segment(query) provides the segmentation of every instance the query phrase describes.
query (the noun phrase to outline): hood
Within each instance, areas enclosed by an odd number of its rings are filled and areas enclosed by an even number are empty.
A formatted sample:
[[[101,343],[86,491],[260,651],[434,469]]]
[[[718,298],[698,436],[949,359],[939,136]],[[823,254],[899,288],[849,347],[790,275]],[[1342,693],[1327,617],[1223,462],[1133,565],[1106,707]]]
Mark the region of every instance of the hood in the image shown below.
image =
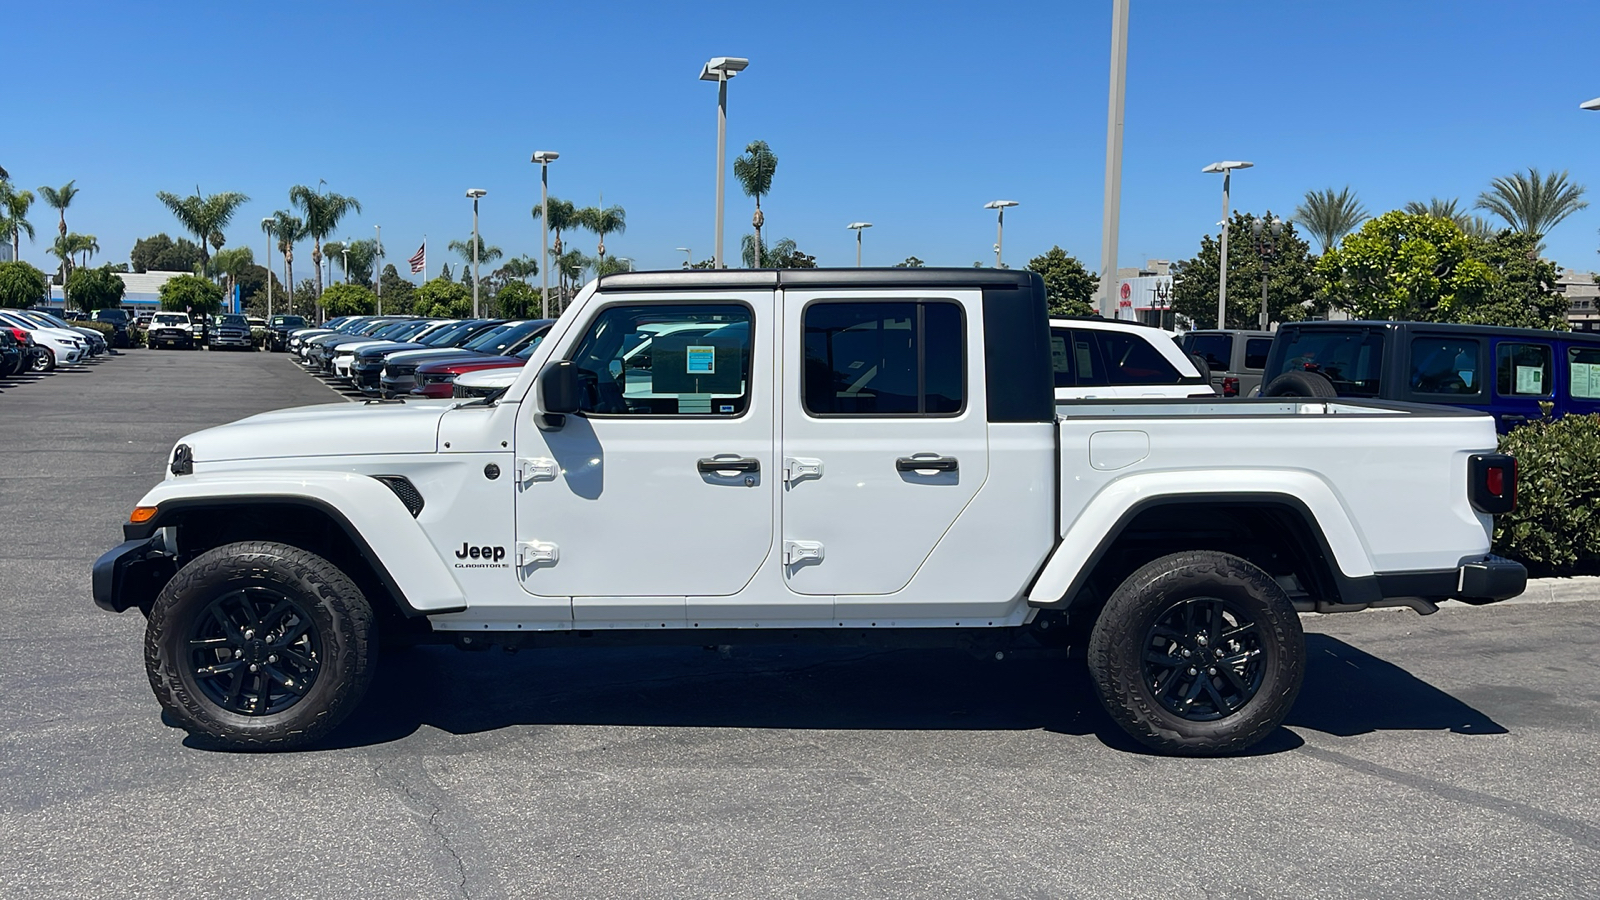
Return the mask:
[[[432,349],[431,345],[408,342],[383,342],[378,344],[362,347],[355,351],[357,356],[368,358],[383,356],[408,350],[423,349]]]
[[[519,357],[495,356],[462,358],[430,362],[418,367],[418,374],[434,374],[447,371],[462,373],[489,369],[520,368],[526,365],[527,360]]]
[[[436,348],[438,349],[404,351],[395,353],[386,357],[386,364],[391,365],[409,365],[413,366],[442,359],[469,359],[483,355],[475,351],[466,350],[458,348]]]
[[[236,460],[297,458],[367,454],[434,453],[437,449],[438,421],[452,404],[409,401],[403,404],[360,404],[340,403],[288,409],[260,414],[229,424],[189,434],[178,441],[191,447],[196,465]]]

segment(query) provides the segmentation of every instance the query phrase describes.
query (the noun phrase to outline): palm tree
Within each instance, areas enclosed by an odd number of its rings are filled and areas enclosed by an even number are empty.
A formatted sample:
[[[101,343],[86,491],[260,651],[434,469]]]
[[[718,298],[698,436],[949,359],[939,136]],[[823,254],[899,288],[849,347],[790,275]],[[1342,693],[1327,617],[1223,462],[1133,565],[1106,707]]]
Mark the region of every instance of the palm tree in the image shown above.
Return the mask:
[[[48,251],[62,261],[59,267],[60,282],[63,287],[64,303],[66,299],[66,286],[76,265],[75,258],[78,254],[83,254],[83,265],[87,266],[88,256],[99,251],[99,246],[94,236],[74,233],[66,235],[58,236]]]
[[[317,290],[319,298],[323,288],[321,271],[322,241],[333,233],[344,216],[352,211],[359,213],[362,209],[358,200],[334,193],[322,193],[304,185],[296,185],[290,189],[289,195],[291,202],[300,209],[304,217],[304,234],[314,239],[312,260],[317,269]]]
[[[1337,244],[1341,238],[1370,216],[1360,204],[1355,194],[1347,186],[1337,192],[1330,188],[1319,191],[1308,191],[1302,204],[1296,209],[1294,220],[1299,223],[1318,240],[1324,253]]]
[[[560,256],[563,251],[562,232],[575,227],[581,227],[578,211],[572,202],[550,197],[548,202],[549,212],[548,228],[556,234],[552,249],[555,256]],[[534,206],[531,213],[535,220],[540,219],[542,212],[541,206]]]
[[[1484,209],[1504,219],[1513,230],[1541,238],[1554,226],[1572,214],[1589,206],[1582,198],[1586,191],[1585,186],[1569,182],[1567,170],[1541,177],[1539,170],[1530,167],[1526,175],[1520,172],[1493,180],[1490,190],[1483,192],[1475,203],[1475,208]]]
[[[187,197],[180,197],[169,192],[158,192],[157,197],[173,214],[183,228],[196,239],[201,255],[202,271],[209,273],[211,253],[208,249],[208,243],[220,250],[225,242],[222,232],[229,224],[238,207],[250,199],[240,192],[222,192],[208,197],[201,194],[197,185],[196,193]]]
[[[32,242],[36,236],[35,229],[26,217],[35,199],[31,191],[14,191],[8,182],[0,182],[0,237],[11,240],[14,260],[20,259],[20,235],[25,232]]]
[[[467,240],[453,240],[448,243],[447,248],[461,256],[464,262],[463,271],[463,279],[472,275],[470,267],[473,261],[473,240],[470,236]],[[477,259],[480,265],[502,258],[504,254],[500,247],[485,245],[480,233],[476,238],[477,244]]]
[[[237,283],[240,276],[247,268],[254,266],[253,252],[248,246],[224,250],[219,250],[214,258],[215,269],[223,275],[225,295],[231,293],[233,285]]]
[[[797,251],[797,243],[789,238],[782,238],[770,246],[760,247],[760,253],[758,257],[758,237],[746,233],[741,239],[741,255],[746,268],[783,268],[787,259]]]
[[[761,208],[761,196],[769,193],[778,160],[765,141],[756,140],[748,144],[744,155],[737,158],[734,163],[734,174],[739,181],[745,194],[755,198],[755,211],[752,218],[758,259],[762,242],[762,229],[764,225],[764,214]]]
[[[1410,201],[1405,204],[1404,209],[1407,214],[1428,216],[1451,221],[1469,236],[1481,240],[1490,240],[1496,231],[1491,224],[1481,217],[1473,215],[1458,207],[1459,198],[1443,199],[1434,196],[1426,203],[1419,201]]]
[[[340,241],[328,241],[322,245],[322,254],[329,264],[327,268],[329,280],[331,283],[333,266],[336,261],[342,264],[344,260],[343,253],[346,245]],[[345,280],[348,280],[346,272]]]
[[[552,312],[560,313],[581,280],[582,273],[591,266],[591,260],[580,251],[574,249],[556,257],[550,262],[558,277],[558,303],[552,306]],[[568,289],[569,282],[572,287],[570,293]]]
[[[607,234],[615,233],[619,234],[624,233],[626,228],[625,211],[621,206],[614,205],[608,208],[588,207],[578,211],[578,225],[598,235],[597,256],[602,259],[605,255],[605,238]]]
[[[80,266],[87,268],[89,258],[101,251],[95,235],[70,234],[67,239],[72,245],[75,252],[82,254]]]
[[[539,266],[538,261],[529,256],[524,255],[508,259],[497,272],[508,279],[521,279],[525,281],[539,274]]]
[[[292,276],[293,250],[294,243],[304,236],[304,224],[302,220],[286,210],[277,210],[262,226],[263,230],[275,240],[277,248],[283,256],[286,275],[284,283],[287,290],[291,290],[294,283]]]
[[[75,179],[58,189],[53,187],[45,186],[39,188],[40,195],[46,204],[60,212],[59,235],[64,238],[67,234],[67,226],[65,222],[65,211],[79,191],[75,186]]]

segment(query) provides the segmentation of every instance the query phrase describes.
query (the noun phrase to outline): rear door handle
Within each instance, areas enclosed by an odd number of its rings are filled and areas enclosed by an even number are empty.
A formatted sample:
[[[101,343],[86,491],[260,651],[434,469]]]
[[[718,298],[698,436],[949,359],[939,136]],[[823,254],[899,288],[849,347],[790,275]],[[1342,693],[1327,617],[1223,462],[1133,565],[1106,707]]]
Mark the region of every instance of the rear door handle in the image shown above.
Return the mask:
[[[900,472],[930,471],[949,472],[958,472],[958,461],[956,457],[943,456],[929,457],[901,457],[896,460],[896,469]]]
[[[730,457],[718,458],[699,458],[697,465],[698,471],[703,474],[712,474],[730,471],[748,473],[758,473],[760,469],[760,460],[756,458],[745,457],[735,458]]]

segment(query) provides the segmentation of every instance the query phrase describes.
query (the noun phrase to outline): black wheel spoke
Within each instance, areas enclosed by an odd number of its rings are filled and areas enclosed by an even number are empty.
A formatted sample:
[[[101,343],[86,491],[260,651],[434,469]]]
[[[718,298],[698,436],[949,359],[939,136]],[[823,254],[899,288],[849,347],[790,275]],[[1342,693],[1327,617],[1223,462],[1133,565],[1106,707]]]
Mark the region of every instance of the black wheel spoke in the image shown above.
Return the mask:
[[[1249,702],[1261,684],[1263,664],[1259,627],[1227,599],[1201,596],[1172,600],[1149,626],[1142,661],[1144,676],[1154,700],[1170,713],[1195,721],[1215,720],[1238,713]]]
[[[273,588],[252,585],[218,596],[197,618],[187,640],[189,670],[200,692],[223,709],[250,716],[269,715],[287,710],[302,699],[320,672],[321,638],[304,601]]]
[[[226,708],[237,709],[240,694],[247,671],[242,665],[234,670],[234,675],[231,681],[222,705]]]
[[[1182,658],[1166,653],[1151,651],[1146,654],[1145,661],[1158,666],[1167,667],[1176,667],[1182,663]]]
[[[1243,694],[1247,695],[1251,693],[1250,689],[1243,679],[1239,675],[1234,666],[1225,664],[1219,664],[1218,670],[1233,686]]]
[[[316,661],[309,657],[292,648],[282,648],[279,652],[287,661],[302,670],[314,670],[317,665]]]
[[[266,630],[271,630],[279,621],[285,613],[293,609],[294,604],[286,599],[278,603],[265,614],[260,617],[261,627]]]
[[[289,691],[298,696],[303,696],[308,686],[292,676],[286,674],[274,666],[268,665],[264,670],[272,679]]]
[[[236,659],[210,666],[197,668],[195,673],[202,677],[210,678],[225,674],[243,666],[243,662]]]
[[[1222,713],[1231,713],[1235,707],[1225,699],[1215,686],[1210,676],[1202,676],[1199,680],[1203,685],[1205,691],[1216,705],[1217,710]]]
[[[1224,632],[1218,636],[1217,640],[1222,643],[1238,640],[1247,635],[1254,633],[1257,628],[1256,623],[1250,622]]]
[[[282,649],[295,642],[311,628],[311,621],[302,617],[299,621],[271,644],[276,649]]]

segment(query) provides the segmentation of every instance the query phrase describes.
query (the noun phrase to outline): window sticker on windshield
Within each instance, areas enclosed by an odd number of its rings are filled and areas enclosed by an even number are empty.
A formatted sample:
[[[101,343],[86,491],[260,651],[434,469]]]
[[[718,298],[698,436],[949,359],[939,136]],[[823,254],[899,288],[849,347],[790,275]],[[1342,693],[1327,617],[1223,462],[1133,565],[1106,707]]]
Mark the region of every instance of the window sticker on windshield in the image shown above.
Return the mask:
[[[686,347],[686,372],[690,374],[715,374],[715,347],[704,345],[691,345]]]
[[[1516,366],[1516,394],[1543,394],[1543,368],[1535,366]]]

